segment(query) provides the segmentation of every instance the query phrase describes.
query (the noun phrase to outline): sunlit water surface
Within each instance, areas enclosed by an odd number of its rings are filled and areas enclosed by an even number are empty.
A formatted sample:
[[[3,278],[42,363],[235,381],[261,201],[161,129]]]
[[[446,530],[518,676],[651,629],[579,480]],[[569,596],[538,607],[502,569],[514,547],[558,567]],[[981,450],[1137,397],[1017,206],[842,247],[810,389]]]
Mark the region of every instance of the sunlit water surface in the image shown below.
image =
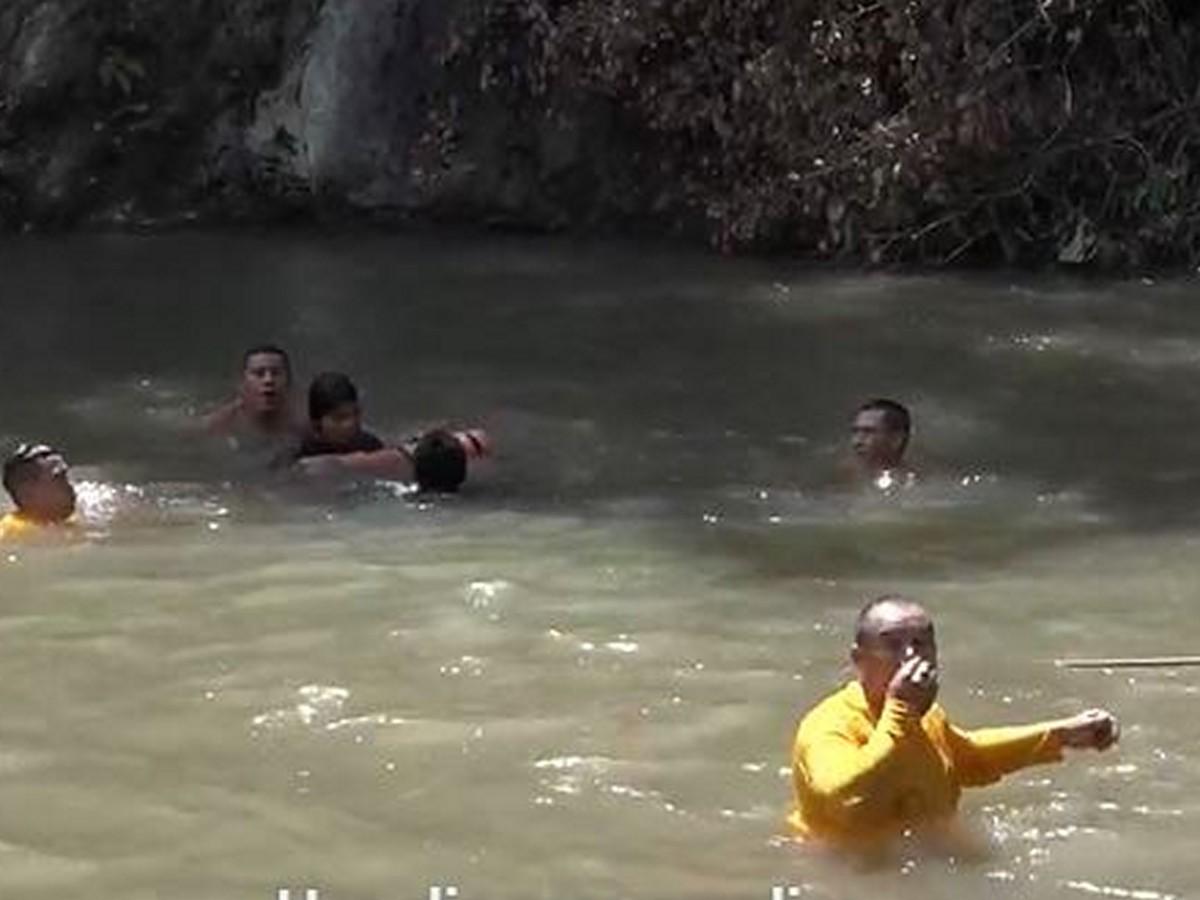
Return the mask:
[[[55,441],[75,462],[86,509],[86,539],[62,545],[6,548],[0,559],[0,896],[32,900],[268,900],[314,888],[322,900],[424,900],[434,885],[456,886],[459,898],[858,898],[1181,898],[1200,894],[1200,671],[1066,673],[1052,665],[1057,656],[1196,652],[1200,647],[1200,317],[1190,285],[836,275],[666,251],[525,241],[253,235],[31,239],[0,243],[1,436]],[[968,861],[903,852],[882,870],[865,871],[780,841],[789,800],[788,747],[799,714],[844,679],[849,623],[864,597],[899,589],[927,602],[939,621],[945,705],[963,725],[1015,722],[1107,705],[1124,720],[1120,751],[1029,771],[965,798],[963,818],[993,843],[987,859]],[[353,495],[299,492],[259,478],[256,465],[196,438],[188,421],[228,393],[242,346],[264,339],[288,345],[303,375],[338,367],[358,378],[374,430],[397,437],[439,420],[485,424],[496,435],[500,457],[457,499],[419,505],[389,486]],[[916,410],[919,487],[887,496],[847,493],[833,479],[850,409],[875,394],[897,395]]]

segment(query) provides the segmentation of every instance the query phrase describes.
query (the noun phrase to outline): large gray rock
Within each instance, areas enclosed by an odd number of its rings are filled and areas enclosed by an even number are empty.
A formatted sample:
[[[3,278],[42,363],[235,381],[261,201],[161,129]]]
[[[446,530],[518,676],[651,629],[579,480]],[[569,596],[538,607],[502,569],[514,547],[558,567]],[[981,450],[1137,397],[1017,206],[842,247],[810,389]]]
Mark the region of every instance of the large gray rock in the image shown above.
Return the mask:
[[[53,0],[32,3],[10,0],[0,17],[0,83],[6,108],[10,113],[35,104],[59,100],[83,79],[97,76],[99,50],[91,24],[78,3]]]
[[[423,103],[438,72],[430,49],[440,40],[453,4],[449,0],[326,0],[307,39],[292,52],[279,86],[261,95],[245,141],[256,158],[307,184],[315,195],[366,208],[403,207],[413,203],[409,170],[409,152],[423,125]]]

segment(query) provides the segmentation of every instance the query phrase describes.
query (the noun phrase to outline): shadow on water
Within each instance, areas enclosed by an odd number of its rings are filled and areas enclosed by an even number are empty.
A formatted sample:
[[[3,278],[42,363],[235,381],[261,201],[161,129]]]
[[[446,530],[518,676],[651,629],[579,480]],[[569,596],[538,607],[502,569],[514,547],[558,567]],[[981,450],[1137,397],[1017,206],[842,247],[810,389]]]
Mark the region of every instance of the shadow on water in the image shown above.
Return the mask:
[[[165,238],[81,237],[4,242],[3,302],[12,324],[0,337],[8,384],[2,404],[5,436],[47,436],[123,479],[219,481],[225,463],[186,432],[192,414],[225,394],[243,345],[275,339],[292,349],[303,379],[319,368],[346,368],[361,382],[373,427],[393,436],[439,420],[482,422],[497,433],[501,462],[477,493],[485,506],[641,517],[670,524],[673,538],[739,557],[765,573],[825,573],[872,568],[918,572],[965,563],[991,565],[1107,529],[1155,531],[1193,524],[1200,477],[1199,389],[1186,377],[1200,360],[1200,320],[1184,283],[1083,285],[1063,280],[828,275],[764,262],[736,262],[683,253],[521,240],[443,242],[426,238],[191,235]],[[933,502],[903,505],[875,520],[827,489],[851,408],[880,393],[907,400],[918,416],[914,457],[935,486]],[[737,498],[782,493],[789,499],[782,513]],[[981,500],[973,486],[983,478],[993,486]]]

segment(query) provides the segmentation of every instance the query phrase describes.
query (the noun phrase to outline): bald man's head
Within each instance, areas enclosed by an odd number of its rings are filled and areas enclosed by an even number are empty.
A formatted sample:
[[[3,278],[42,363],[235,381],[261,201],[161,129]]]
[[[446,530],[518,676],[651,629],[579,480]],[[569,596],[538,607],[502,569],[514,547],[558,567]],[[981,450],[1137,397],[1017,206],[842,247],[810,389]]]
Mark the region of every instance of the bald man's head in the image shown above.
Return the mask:
[[[921,605],[898,594],[888,594],[870,601],[861,610],[856,621],[854,642],[851,657],[868,700],[873,707],[881,706],[888,683],[905,660],[913,656],[923,658],[936,667],[937,649],[934,628],[931,617]]]
[[[854,645],[860,645],[865,641],[869,642],[879,637],[881,630],[886,630],[900,620],[915,622],[922,619],[932,630],[932,621],[926,610],[918,603],[899,594],[886,594],[871,600],[862,607],[856,619]]]

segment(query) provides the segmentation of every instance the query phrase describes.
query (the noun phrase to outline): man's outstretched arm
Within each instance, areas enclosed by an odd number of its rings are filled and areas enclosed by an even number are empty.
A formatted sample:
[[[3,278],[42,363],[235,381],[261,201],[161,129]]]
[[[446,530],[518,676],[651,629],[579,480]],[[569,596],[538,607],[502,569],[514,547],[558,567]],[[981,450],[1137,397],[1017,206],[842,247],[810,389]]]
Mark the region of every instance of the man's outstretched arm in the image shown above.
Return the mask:
[[[963,730],[947,725],[947,733],[956,768],[963,786],[976,786],[992,783],[1005,775],[1029,766],[1062,760],[1063,748],[1071,748],[1105,750],[1118,740],[1119,730],[1116,719],[1104,710],[1089,710],[1072,717],[1029,725]]]

